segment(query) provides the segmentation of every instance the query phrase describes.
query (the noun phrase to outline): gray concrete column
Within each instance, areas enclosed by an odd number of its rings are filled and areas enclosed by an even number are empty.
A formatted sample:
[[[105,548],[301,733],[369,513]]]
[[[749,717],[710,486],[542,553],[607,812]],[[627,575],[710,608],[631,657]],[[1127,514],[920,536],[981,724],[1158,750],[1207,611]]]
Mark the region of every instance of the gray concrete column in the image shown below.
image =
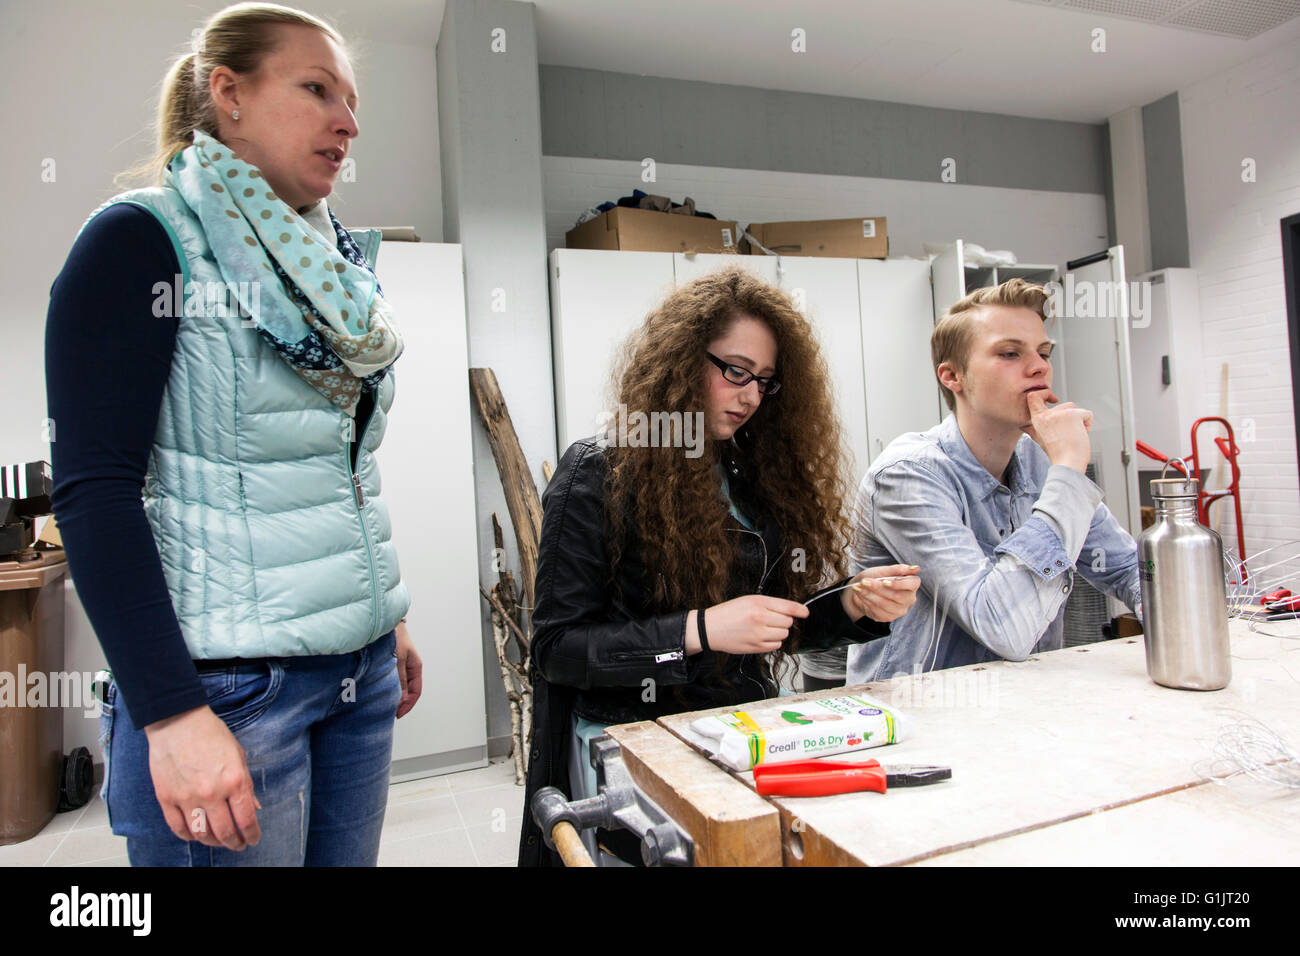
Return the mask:
[[[436,56],[445,240],[463,245],[470,365],[494,368],[536,483],[543,488],[541,461],[557,462],[542,180],[540,102],[534,5],[513,0],[447,0]],[[474,424],[475,483],[481,581],[490,582],[497,577],[492,567],[491,513],[495,512],[506,531],[507,561],[518,577],[519,564],[505,500],[485,432],[476,417]],[[486,610],[482,613],[489,738],[509,735],[509,723]]]

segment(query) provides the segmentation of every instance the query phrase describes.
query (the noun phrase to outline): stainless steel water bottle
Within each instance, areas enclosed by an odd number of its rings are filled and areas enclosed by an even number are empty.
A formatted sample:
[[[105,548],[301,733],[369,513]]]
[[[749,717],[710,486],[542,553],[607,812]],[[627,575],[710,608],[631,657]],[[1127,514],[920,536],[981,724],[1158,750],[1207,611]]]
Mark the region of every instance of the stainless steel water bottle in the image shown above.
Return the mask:
[[[1222,542],[1218,534],[1197,522],[1198,480],[1190,477],[1161,478],[1150,482],[1156,522],[1141,534],[1138,544],[1147,666],[1152,681],[1171,688],[1214,690],[1225,688],[1231,679],[1230,652]]]

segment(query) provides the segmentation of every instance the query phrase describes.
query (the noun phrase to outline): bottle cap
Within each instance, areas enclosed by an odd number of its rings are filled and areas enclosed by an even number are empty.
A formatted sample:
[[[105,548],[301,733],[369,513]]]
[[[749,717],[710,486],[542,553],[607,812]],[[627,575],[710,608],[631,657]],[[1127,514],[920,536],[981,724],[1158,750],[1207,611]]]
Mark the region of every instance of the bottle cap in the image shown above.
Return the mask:
[[[1199,491],[1199,484],[1198,479],[1179,477],[1166,479],[1155,479],[1150,482],[1150,490],[1153,498],[1169,499],[1186,498],[1194,499],[1198,497]]]

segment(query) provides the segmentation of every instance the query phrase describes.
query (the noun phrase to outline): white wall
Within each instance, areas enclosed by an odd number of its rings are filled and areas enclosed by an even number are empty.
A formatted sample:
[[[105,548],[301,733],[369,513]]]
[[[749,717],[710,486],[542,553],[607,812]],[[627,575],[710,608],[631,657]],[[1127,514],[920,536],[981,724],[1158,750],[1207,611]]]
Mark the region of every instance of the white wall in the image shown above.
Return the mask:
[[[687,194],[696,200],[696,209],[742,223],[884,215],[888,220],[891,257],[923,256],[922,242],[965,239],[991,249],[1010,249],[1024,262],[1063,265],[1065,261],[1106,248],[1105,198],[1101,195],[869,178],[665,164],[657,165],[655,183],[642,183],[639,162],[546,156],[543,163],[548,249],[564,247],[564,235],[587,208],[631,194],[634,187],[681,202]]]
[[[5,4],[0,50],[0,113],[6,120],[2,197],[7,226],[0,235],[0,285],[8,294],[0,317],[0,463],[50,458],[42,430],[46,409],[43,364],[45,318],[50,287],[88,213],[114,193],[113,176],[152,151],[150,128],[162,77],[174,53],[189,47],[190,31],[227,3],[204,0],[190,4],[135,3],[128,6],[83,2]],[[333,205],[342,222],[354,225],[413,225],[424,241],[442,241],[442,219],[434,47],[391,42],[368,34],[366,18],[354,12],[338,25],[353,48],[360,99],[355,182],[338,184]],[[86,617],[69,586],[67,669],[93,672],[104,660]],[[65,749],[85,745],[97,754],[94,724],[71,710],[65,724]],[[307,2],[295,4],[329,18],[333,11],[326,4]],[[44,160],[54,160],[55,181],[42,182]]]
[[[1262,57],[1179,91],[1191,266],[1199,276],[1204,344],[1204,415],[1219,415],[1221,363],[1229,363],[1228,416],[1239,436],[1243,514],[1248,552],[1300,538],[1300,508],[1279,219],[1300,212],[1300,126],[1295,121],[1296,104],[1300,101],[1300,40],[1293,40]],[[1257,182],[1242,182],[1242,160],[1255,159]],[[1249,419],[1254,422],[1255,441],[1241,440]],[[1232,544],[1234,521],[1224,520],[1224,537]]]

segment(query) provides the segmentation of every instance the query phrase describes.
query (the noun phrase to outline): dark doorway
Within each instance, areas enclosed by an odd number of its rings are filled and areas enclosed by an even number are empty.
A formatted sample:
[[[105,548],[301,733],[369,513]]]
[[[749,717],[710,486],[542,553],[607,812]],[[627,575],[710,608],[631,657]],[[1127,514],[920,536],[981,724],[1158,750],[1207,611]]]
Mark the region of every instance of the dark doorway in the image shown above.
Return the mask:
[[[1290,350],[1291,373],[1293,386],[1293,405],[1297,444],[1296,448],[1300,450],[1300,213],[1281,219],[1282,243],[1282,261],[1284,276]]]

